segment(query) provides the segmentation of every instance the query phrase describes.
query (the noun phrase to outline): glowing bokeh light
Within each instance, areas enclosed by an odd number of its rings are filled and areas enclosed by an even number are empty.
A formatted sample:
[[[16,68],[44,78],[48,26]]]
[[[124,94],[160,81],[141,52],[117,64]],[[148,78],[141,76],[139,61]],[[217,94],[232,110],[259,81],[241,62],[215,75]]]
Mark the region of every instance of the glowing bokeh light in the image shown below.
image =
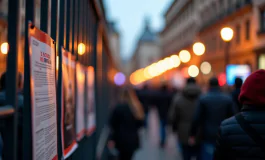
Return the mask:
[[[79,55],[83,55],[85,52],[86,48],[85,44],[81,43],[79,43],[78,46],[78,53]]]
[[[204,44],[200,42],[196,42],[193,46],[193,51],[196,55],[200,56],[204,54],[205,52],[205,48]]]
[[[7,54],[9,49],[9,46],[7,42],[5,42],[1,44],[1,53],[3,54]]]
[[[191,65],[188,69],[188,73],[190,77],[197,77],[199,73],[199,70],[197,66],[193,65]]]
[[[232,40],[233,36],[233,30],[232,29],[228,27],[224,27],[221,31],[220,33],[221,35],[221,39],[222,37],[223,41],[228,42]]]
[[[190,53],[188,53],[190,52],[186,50],[182,50],[181,52],[180,50],[179,56],[180,60],[184,63],[186,63],[190,61],[191,57]]]
[[[123,85],[125,83],[126,79],[125,75],[123,73],[119,72],[114,76],[114,83],[119,86]]]
[[[179,66],[181,62],[178,56],[176,55],[172,55],[170,58],[172,62],[173,60],[173,67],[175,68]]]
[[[226,74],[225,73],[221,73],[220,75],[219,73],[218,80],[220,86],[224,86],[226,83]]]
[[[203,62],[200,67],[202,73],[206,75],[210,73],[211,71],[211,64],[208,62]]]

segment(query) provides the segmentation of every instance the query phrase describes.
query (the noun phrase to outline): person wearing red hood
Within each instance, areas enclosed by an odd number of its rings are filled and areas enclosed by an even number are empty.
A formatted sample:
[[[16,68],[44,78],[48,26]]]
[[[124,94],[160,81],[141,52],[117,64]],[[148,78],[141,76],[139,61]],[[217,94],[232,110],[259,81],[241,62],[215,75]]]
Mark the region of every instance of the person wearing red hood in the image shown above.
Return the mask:
[[[243,160],[265,160],[265,70],[258,70],[250,75],[246,80],[243,85],[239,97],[239,101],[244,105],[239,114],[223,121],[221,124],[219,131],[214,158],[214,160],[228,160],[232,159]]]

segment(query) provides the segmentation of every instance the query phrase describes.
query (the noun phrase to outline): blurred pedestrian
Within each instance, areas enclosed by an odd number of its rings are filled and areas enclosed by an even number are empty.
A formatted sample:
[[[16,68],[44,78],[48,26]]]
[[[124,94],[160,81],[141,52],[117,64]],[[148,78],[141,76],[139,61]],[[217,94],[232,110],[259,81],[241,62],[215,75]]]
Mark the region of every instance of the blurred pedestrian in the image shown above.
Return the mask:
[[[153,101],[154,101],[156,106],[158,110],[160,122],[160,147],[164,148],[166,140],[166,124],[168,117],[168,112],[172,98],[172,94],[173,93],[169,92],[168,87],[165,83],[160,89],[158,92],[156,92],[155,96],[152,97],[154,98]]]
[[[23,83],[22,76],[19,72],[18,79],[17,87],[18,91],[17,93],[18,107],[18,145],[18,157],[21,157],[22,155],[22,136],[23,118],[23,107],[24,99],[23,95],[20,91],[20,87]],[[7,91],[6,80],[7,80],[6,73],[3,73],[1,76],[0,83],[1,87],[0,94],[0,107],[3,106],[7,105],[6,102],[6,89]],[[7,131],[3,129],[5,128],[1,128],[1,137],[3,140],[0,144],[0,157],[3,153],[3,159],[5,159],[5,152],[1,152],[3,148],[5,150],[3,147],[5,146],[3,145],[9,143],[6,138],[7,137],[9,133],[5,132]]]
[[[220,125],[223,120],[230,117],[234,115],[235,111],[234,111],[232,98],[230,96],[226,95],[220,91],[219,83],[217,78],[211,78],[209,81],[209,92],[205,95],[200,97],[198,104],[192,124],[189,142],[190,145],[195,145],[196,141],[195,137],[197,134],[199,126],[200,128],[201,126],[202,135],[201,158],[203,160],[212,160],[214,152],[216,136],[218,132],[218,129]]]
[[[194,157],[198,160],[200,151],[199,142],[199,136],[196,136],[196,139],[197,145],[193,146],[190,146],[188,142],[190,129],[198,98],[200,97],[201,91],[200,87],[196,84],[196,80],[193,78],[189,78],[188,77],[186,86],[183,90],[182,93],[176,94],[171,104],[169,112],[169,119],[170,125],[171,123],[173,127],[173,131],[177,133],[178,137],[179,145],[182,152],[183,160],[191,160],[193,156]]]
[[[139,147],[139,138],[138,131],[143,124],[144,116],[143,108],[142,107],[135,93],[132,89],[125,89],[122,93],[119,102],[114,109],[110,117],[110,124],[111,132],[110,139],[108,144],[109,148],[111,148],[115,147],[119,152],[119,160],[131,160],[134,153]]]
[[[220,127],[216,147],[215,156],[214,160],[228,160],[232,159],[245,160],[265,160],[265,96],[265,84],[264,86],[265,78],[265,70],[258,70],[250,75],[246,80],[243,85],[239,96],[239,100],[243,105],[241,112],[235,116],[223,121]]]
[[[149,85],[146,85],[142,88],[144,89],[137,90],[136,92],[140,102],[141,102],[142,106],[143,106],[145,118],[144,119],[144,126],[147,130],[148,124],[147,125],[148,120],[148,115],[150,104],[151,106],[150,100],[151,92],[148,86]]]
[[[232,98],[235,104],[236,110],[239,111],[242,109],[242,105],[239,101],[238,99],[241,89],[243,82],[244,81],[240,78],[236,78],[235,80],[234,89],[231,94],[232,96]]]

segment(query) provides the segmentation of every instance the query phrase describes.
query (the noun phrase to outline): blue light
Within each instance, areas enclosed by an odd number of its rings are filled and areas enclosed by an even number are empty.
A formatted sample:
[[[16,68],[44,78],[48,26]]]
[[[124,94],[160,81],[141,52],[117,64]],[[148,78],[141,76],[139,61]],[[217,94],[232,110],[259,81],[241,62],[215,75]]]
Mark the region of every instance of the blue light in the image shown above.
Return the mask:
[[[114,83],[119,86],[123,85],[125,82],[126,78],[124,74],[120,72],[118,72],[114,77]]]
[[[232,85],[234,85],[234,81],[237,77],[242,79],[244,82],[245,80],[251,73],[250,67],[247,65],[228,65],[226,69],[227,84],[231,86]]]

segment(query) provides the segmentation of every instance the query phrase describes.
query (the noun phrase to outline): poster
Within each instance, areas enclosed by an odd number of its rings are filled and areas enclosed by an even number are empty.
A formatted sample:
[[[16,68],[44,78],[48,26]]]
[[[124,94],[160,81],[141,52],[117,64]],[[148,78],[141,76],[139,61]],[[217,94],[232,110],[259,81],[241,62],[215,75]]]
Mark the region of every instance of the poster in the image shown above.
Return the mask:
[[[95,108],[95,101],[94,84],[94,68],[91,66],[90,65],[87,69],[87,100],[86,104],[87,110],[86,109],[87,115],[86,129],[86,133],[88,136],[90,135],[95,131],[96,127],[96,123]]]
[[[63,155],[65,159],[69,157],[76,149],[78,146],[76,141],[75,124],[75,105],[76,107],[75,98],[75,71],[76,67],[75,58],[70,52],[68,52],[62,48],[62,100],[61,98],[62,102],[61,124],[63,153]]]
[[[30,71],[31,75],[30,79],[31,95],[31,106],[32,128],[32,160],[58,160],[57,149],[57,112],[56,91],[55,68],[56,70],[55,61],[55,45],[53,40],[45,33],[34,27],[30,24],[29,27],[29,42],[30,64]]]
[[[85,72],[84,68],[80,63],[76,63],[76,74],[77,92],[76,96],[77,101],[76,110],[76,126],[77,140],[79,141],[84,137],[85,133],[85,106],[84,102],[85,90]]]

